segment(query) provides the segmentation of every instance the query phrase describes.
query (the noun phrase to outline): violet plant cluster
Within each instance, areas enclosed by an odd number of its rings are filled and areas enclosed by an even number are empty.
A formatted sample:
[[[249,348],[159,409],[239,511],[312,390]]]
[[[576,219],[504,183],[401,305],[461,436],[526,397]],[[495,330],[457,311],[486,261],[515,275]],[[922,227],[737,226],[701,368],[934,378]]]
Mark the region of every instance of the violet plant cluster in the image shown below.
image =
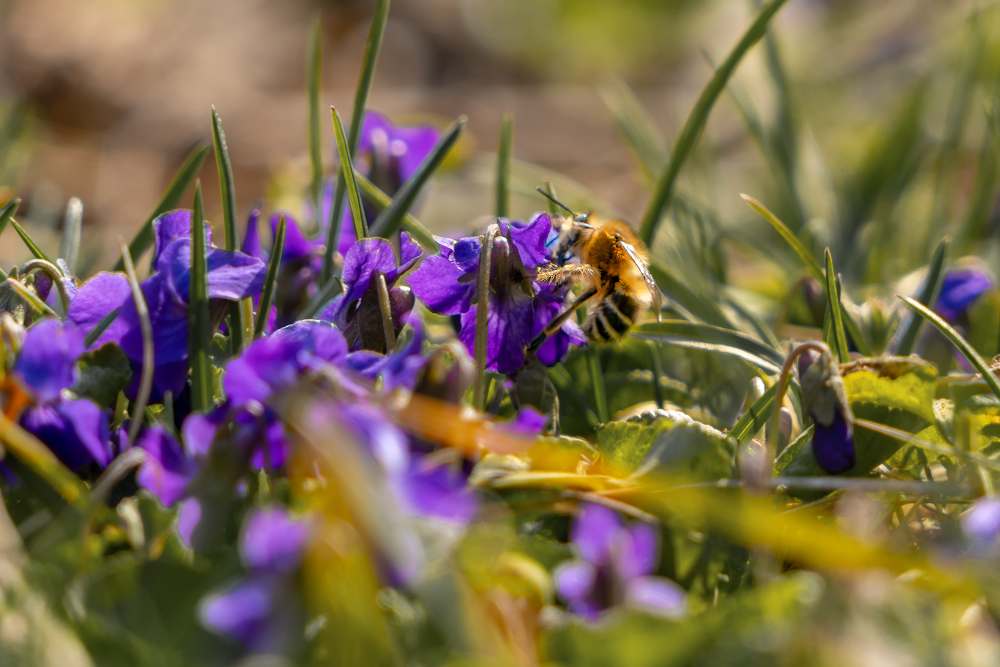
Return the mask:
[[[11,271],[0,288],[0,493],[28,557],[23,579],[50,592],[47,604],[95,658],[116,664],[441,664],[684,664],[701,650],[701,665],[735,642],[768,665],[797,622],[822,630],[861,570],[892,595],[914,582],[947,591],[964,615],[948,627],[973,624],[1000,600],[992,572],[1000,555],[1000,502],[996,498],[997,372],[976,352],[996,343],[997,288],[984,265],[928,267],[912,319],[873,300],[857,308],[840,290],[828,252],[825,287],[809,277],[823,326],[765,321],[719,289],[712,298],[690,288],[651,250],[650,266],[619,246],[622,267],[587,272],[621,298],[633,289],[666,289],[668,305],[609,346],[591,343],[571,315],[555,332],[546,329],[580,297],[580,286],[538,281],[539,271],[582,260],[554,252],[565,224],[553,209],[517,219],[499,216],[462,238],[433,236],[418,220],[422,189],[461,129],[399,124],[368,108],[360,116],[356,143],[346,147],[335,111],[339,154],[355,154],[334,176],[320,171],[299,212],[252,210],[240,235],[232,208],[226,208],[226,248],[216,247],[197,184],[193,210],[163,205],[131,246],[150,255],[146,275],[105,270],[80,280],[64,257],[52,261],[17,227],[37,258]],[[393,214],[398,225],[385,238],[367,235],[362,222]],[[347,175],[362,176],[391,203],[355,189]],[[11,627],[0,595],[0,656]],[[227,148],[215,137],[225,199]],[[17,202],[0,210],[0,232],[13,219]],[[498,200],[510,181],[498,175]]]

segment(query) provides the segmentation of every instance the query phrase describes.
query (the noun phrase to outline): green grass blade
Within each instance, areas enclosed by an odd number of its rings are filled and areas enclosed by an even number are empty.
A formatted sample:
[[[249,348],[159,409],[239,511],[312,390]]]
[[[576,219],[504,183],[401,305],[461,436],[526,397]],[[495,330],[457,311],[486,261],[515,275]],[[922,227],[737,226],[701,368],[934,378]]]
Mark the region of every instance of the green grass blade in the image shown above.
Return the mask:
[[[926,306],[931,307],[936,301],[939,295],[944,275],[945,261],[949,247],[950,239],[946,236],[938,245],[931,260],[926,278],[917,296],[917,301]],[[899,356],[909,356],[913,351],[924,320],[915,314],[911,314],[904,322],[900,329],[895,347],[894,353]]]
[[[356,238],[360,240],[369,237],[368,223],[366,215],[360,199],[360,195],[354,175],[354,167],[340,115],[335,108],[331,107],[331,111],[335,132],[337,146],[341,169],[340,173],[344,176],[347,195],[355,229]]]
[[[190,372],[192,387],[191,399],[193,411],[204,411],[212,406],[212,372],[209,350],[211,339],[208,291],[208,278],[204,226],[204,209],[200,182],[196,180],[191,229],[191,264],[189,286],[188,321],[188,367]]]
[[[658,224],[668,209],[672,199],[676,180],[681,168],[692,150],[706,123],[714,104],[738,65],[746,54],[764,35],[771,19],[788,0],[770,0],[760,11],[754,21],[714,74],[699,96],[673,147],[668,165],[662,172],[650,201],[643,216],[638,236],[647,244],[651,246]]]
[[[61,243],[60,256],[69,268],[71,274],[75,275],[82,235],[83,204],[80,198],[74,196],[70,198],[66,208]]]
[[[510,172],[513,150],[514,124],[514,118],[512,113],[504,113],[501,123],[497,157],[495,181],[495,209],[497,217],[510,217]]]
[[[364,115],[367,104],[367,100],[384,37],[390,6],[390,0],[378,0],[370,27],[353,104],[350,127],[348,131],[348,143],[352,154],[356,154],[359,148]],[[334,254],[338,246],[341,219],[346,191],[346,186],[343,173],[338,176],[329,218],[327,222],[326,248],[320,273],[320,283],[324,285],[331,275]]]
[[[279,219],[267,267],[261,295],[259,302],[255,328],[253,335],[254,341],[265,333],[276,290],[279,270],[281,265],[285,242],[287,223],[286,216],[282,214]]]
[[[831,316],[831,339],[826,341],[831,350],[836,351],[840,363],[848,363],[850,358],[847,340],[841,315],[841,309],[840,291],[837,285],[837,279],[830,251],[828,247],[825,251],[826,273],[826,278],[825,282],[827,294],[827,314]]]
[[[919,301],[903,295],[896,295],[942,333],[955,347],[959,351],[969,364],[979,372],[995,396],[1000,400],[1000,382],[990,369],[989,365],[961,335],[939,315]]]
[[[777,386],[776,382],[763,393],[747,410],[730,430],[729,435],[742,445],[748,441],[765,426],[770,417]]]
[[[225,248],[231,251],[239,250],[240,240],[237,220],[238,216],[232,167],[221,119],[213,105],[212,114],[213,143],[220,186],[220,193],[223,207]],[[229,307],[230,324],[229,331],[231,351],[233,355],[239,354],[245,345],[243,311],[240,301],[235,301]]]
[[[633,92],[622,79],[616,78],[614,82],[603,87],[599,91],[603,102],[611,114],[626,144],[636,158],[646,180],[651,184],[655,182],[656,175],[661,172],[668,160],[668,151],[665,140]]]
[[[103,334],[117,318],[120,308],[117,308],[107,314],[103,317],[97,323],[84,337],[84,345],[88,348],[94,345]]]
[[[960,247],[963,252],[974,252],[982,241],[989,224],[998,183],[1000,179],[1000,168],[997,161],[1000,148],[1000,104],[995,97],[989,105],[987,112],[987,123],[989,130],[981,148],[975,177],[966,208],[959,229]]]
[[[404,183],[393,198],[391,205],[380,213],[372,226],[372,235],[387,238],[399,229],[405,215],[413,205],[422,188],[439,167],[451,148],[459,138],[467,121],[466,116],[461,116],[447,129],[430,153],[413,175]]]
[[[318,216],[322,209],[321,204],[323,181],[322,144],[322,134],[320,116],[320,98],[322,71],[322,28],[320,20],[316,18],[311,25],[308,47],[306,80],[308,103],[308,134],[307,138],[311,169],[311,180],[309,188],[309,195]]]
[[[631,330],[638,339],[658,341],[662,343],[721,352],[741,357],[769,374],[775,374],[779,372],[784,361],[783,355],[765,343],[749,335],[730,329],[680,320],[668,320],[661,323],[649,322],[639,324]]]
[[[13,227],[22,240],[25,245],[34,257],[53,264],[51,259],[47,256],[13,217],[10,217],[9,222]]]
[[[187,158],[171,182],[157,206],[137,232],[129,244],[129,252],[134,262],[138,261],[146,251],[153,243],[153,221],[164,213],[176,208],[182,197],[200,169],[209,150],[208,146],[198,146]],[[120,258],[112,269],[119,272],[124,271],[124,262]]]
[[[751,208],[769,223],[795,253],[808,271],[817,281],[824,283],[826,278],[822,268],[793,232],[759,201],[746,194],[740,194]]]
[[[22,200],[15,198],[6,203],[0,210],[0,236],[3,233]],[[0,281],[7,280],[8,274],[0,268]]]
[[[430,230],[410,214],[406,213],[403,217],[402,228],[432,254],[440,253],[440,247]],[[364,196],[380,210],[384,210],[391,205],[392,199],[360,172],[355,172],[355,178],[360,190]]]

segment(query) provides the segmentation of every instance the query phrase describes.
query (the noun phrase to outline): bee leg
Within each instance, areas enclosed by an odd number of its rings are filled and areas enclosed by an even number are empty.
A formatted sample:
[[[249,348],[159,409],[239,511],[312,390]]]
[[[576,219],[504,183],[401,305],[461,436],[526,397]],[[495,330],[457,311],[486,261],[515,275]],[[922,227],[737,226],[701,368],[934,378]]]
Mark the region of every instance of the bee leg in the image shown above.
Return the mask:
[[[561,328],[573,313],[588,300],[594,296],[597,292],[597,288],[590,288],[582,294],[569,306],[561,313],[554,318],[531,342],[528,347],[528,353],[535,353],[547,339],[561,329]]]

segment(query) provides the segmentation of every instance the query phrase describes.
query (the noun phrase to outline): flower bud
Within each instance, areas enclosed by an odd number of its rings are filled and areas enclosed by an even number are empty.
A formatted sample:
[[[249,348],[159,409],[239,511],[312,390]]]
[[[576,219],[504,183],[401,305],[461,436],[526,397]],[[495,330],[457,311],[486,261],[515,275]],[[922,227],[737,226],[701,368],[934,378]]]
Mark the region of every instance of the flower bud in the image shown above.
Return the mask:
[[[810,352],[804,353],[799,359],[800,384],[802,389],[803,411],[811,416],[815,425],[813,448],[817,461],[824,470],[831,474],[843,472],[853,467],[857,461],[852,426],[853,418],[838,365],[827,350],[802,361]]]

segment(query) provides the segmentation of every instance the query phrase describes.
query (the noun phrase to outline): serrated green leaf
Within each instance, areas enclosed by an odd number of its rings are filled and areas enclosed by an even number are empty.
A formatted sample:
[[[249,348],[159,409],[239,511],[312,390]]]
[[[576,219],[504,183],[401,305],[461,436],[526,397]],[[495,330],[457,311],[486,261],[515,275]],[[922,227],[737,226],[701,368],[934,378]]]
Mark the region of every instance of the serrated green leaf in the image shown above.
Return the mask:
[[[119,391],[123,391],[132,383],[133,375],[129,358],[116,342],[108,342],[95,349],[86,352],[77,359],[76,366],[78,373],[78,378],[71,390],[79,396],[89,398],[104,409],[108,409],[114,404]]]
[[[208,146],[203,145],[195,148],[182,165],[154,210],[138,230],[128,246],[130,255],[136,263],[153,242],[153,222],[164,213],[176,208],[186,190],[197,174],[209,150]],[[113,270],[119,272],[124,271],[124,261],[120,258],[114,266]]]
[[[723,433],[707,425],[688,418],[677,422],[673,426],[658,433],[646,456],[634,475],[669,475],[697,481],[711,481],[731,478],[733,474],[733,459],[736,443]]]

